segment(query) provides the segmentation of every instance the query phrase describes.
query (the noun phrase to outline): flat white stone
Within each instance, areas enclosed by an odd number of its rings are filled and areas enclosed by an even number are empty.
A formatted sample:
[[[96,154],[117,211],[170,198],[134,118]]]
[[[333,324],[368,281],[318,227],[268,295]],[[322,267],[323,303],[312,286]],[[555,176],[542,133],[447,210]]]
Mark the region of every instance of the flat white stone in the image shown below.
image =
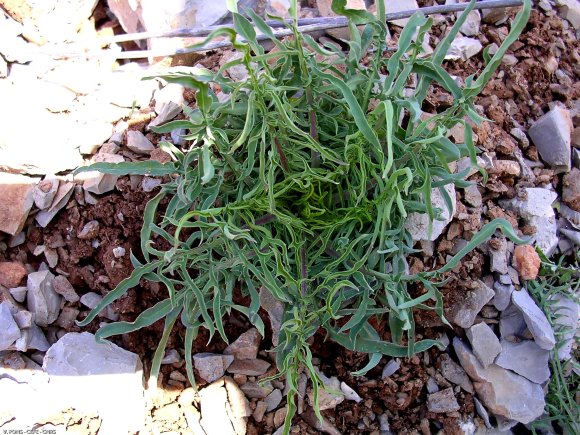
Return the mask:
[[[110,433],[123,433],[143,430],[146,409],[144,397],[142,365],[138,355],[127,351],[104,339],[102,343],[97,343],[92,333],[67,333],[47,350],[42,368],[50,377],[50,391],[54,396],[52,400],[57,400],[62,408],[69,406],[81,411],[98,413],[103,420],[101,430]]]

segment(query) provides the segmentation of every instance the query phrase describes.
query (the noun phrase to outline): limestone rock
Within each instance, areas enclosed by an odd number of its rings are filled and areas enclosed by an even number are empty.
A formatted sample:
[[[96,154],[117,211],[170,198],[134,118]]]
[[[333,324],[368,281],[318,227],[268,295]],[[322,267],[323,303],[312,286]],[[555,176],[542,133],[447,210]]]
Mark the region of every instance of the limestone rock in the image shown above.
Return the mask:
[[[99,195],[113,190],[119,177],[118,175],[109,174],[105,174],[95,171],[91,171],[83,175],[84,179],[83,188],[87,191]],[[102,153],[94,157],[95,162],[120,163],[124,162],[124,158],[122,156],[115,154]]]
[[[570,172],[563,177],[562,199],[569,207],[576,211],[580,211],[580,171],[577,167],[573,167]]]
[[[201,421],[201,425],[207,434],[234,435],[245,435],[246,431],[247,417],[251,416],[251,410],[247,400],[237,386],[231,379],[226,377],[215,382],[200,391]]]
[[[28,275],[27,286],[27,302],[28,310],[34,314],[35,323],[40,326],[47,326],[55,321],[59,314],[60,308],[61,296],[54,291],[54,276],[49,270],[45,270],[32,273]]]
[[[58,275],[54,279],[53,283],[53,287],[56,293],[60,294],[67,302],[71,302],[73,303],[79,301],[80,298],[66,277]]]
[[[523,315],[519,308],[511,302],[508,307],[501,313],[499,326],[501,338],[512,341],[516,341],[529,335],[531,338],[531,333],[529,332]]]
[[[11,235],[15,235],[21,231],[34,201],[33,196],[34,180],[26,176],[4,173],[0,172],[0,188],[2,192],[0,199],[0,230]],[[0,149],[2,148],[0,142]]]
[[[444,189],[450,197],[453,206],[452,210],[448,210],[443,196],[438,188],[432,189],[431,196],[432,207],[441,209],[441,216],[442,220],[434,220],[432,223],[432,230],[431,234],[428,233],[429,229],[429,218],[427,214],[417,213],[413,213],[409,214],[405,227],[410,233],[413,240],[418,241],[427,240],[434,241],[442,234],[444,230],[451,221],[455,212],[456,193],[453,184],[447,184]]]
[[[84,240],[91,240],[97,237],[99,230],[100,225],[98,221],[93,220],[86,223],[83,227],[77,234],[77,238]]]
[[[550,352],[541,348],[533,341],[523,341],[516,344],[506,340],[502,340],[501,345],[501,351],[496,361],[498,366],[511,370],[537,384],[541,384],[548,380],[550,376],[549,363],[549,356]]]
[[[495,359],[502,349],[502,347],[499,340],[489,326],[486,323],[482,322],[470,327],[467,331],[467,337],[471,344],[474,353],[484,367],[486,367],[493,363]]]
[[[318,402],[321,411],[328,409],[334,409],[336,406],[344,401],[345,397],[340,388],[340,381],[335,377],[328,378],[318,370],[318,374],[323,384],[323,388],[318,390]],[[309,401],[312,406],[314,403],[314,396],[311,388],[308,393]]]
[[[534,244],[538,247],[549,257],[550,257],[558,245],[557,227],[555,215],[552,204],[557,198],[557,193],[548,189],[540,188],[525,188],[526,198],[523,200],[516,198],[509,200],[500,200],[500,205],[506,209],[517,212],[528,224],[536,227],[536,233],[534,236]]]
[[[225,371],[233,361],[234,357],[230,355],[224,355],[208,353],[198,353],[193,356],[194,365],[200,377],[208,382],[213,382],[219,379],[224,375]]]
[[[10,347],[20,336],[20,330],[15,320],[14,319],[10,309],[10,304],[5,301],[0,304],[0,352]]]
[[[26,268],[21,263],[17,262],[0,262],[0,285],[5,287],[10,288],[18,287],[24,277],[26,276],[27,272]]]
[[[382,371],[381,378],[384,379],[391,376],[398,371],[401,365],[400,360],[398,359],[393,359],[387,362]]]
[[[264,400],[265,405],[266,403],[266,412],[270,412],[274,410],[279,406],[282,401],[283,395],[282,397],[282,393],[279,389],[274,389]]]
[[[256,382],[249,381],[240,386],[241,389],[248,398],[253,399],[262,399],[266,397],[273,391],[273,387],[271,383],[267,382],[263,384]]]
[[[0,3],[10,16],[23,25],[23,31],[26,38],[37,43],[43,43],[47,41],[53,42],[76,41],[78,37],[77,33],[89,19],[98,0],[79,0],[75,1],[65,0],[50,0],[39,2],[32,0],[2,0]]]
[[[449,317],[455,324],[463,328],[468,328],[473,325],[476,317],[485,304],[486,304],[494,297],[494,291],[481,281],[478,281],[478,285],[475,289],[468,291],[463,300],[457,302],[452,308]]]
[[[481,18],[480,12],[476,10],[472,10],[468,15],[465,21],[460,28],[461,33],[466,36],[477,36],[480,30]],[[459,19],[459,16],[463,13],[459,12],[457,15]]]
[[[528,133],[543,160],[556,171],[556,173],[570,171],[571,161],[571,135],[573,128],[571,117],[567,109],[558,105],[551,110],[536,121],[529,129]]]
[[[138,355],[127,351],[106,340],[98,344],[94,335],[87,332],[66,334],[47,350],[42,369],[50,376],[50,383],[53,393],[64,406],[71,406],[80,411],[95,412],[103,419],[100,431],[110,431],[110,433],[133,432],[143,430],[143,422],[145,418],[145,403],[144,398],[142,365]],[[89,391],[91,394],[78,394],[79,391]]]
[[[507,240],[503,237],[495,240],[499,245],[498,249],[494,249],[490,246],[489,254],[490,252],[491,261],[490,268],[491,272],[497,272],[501,274],[508,274],[508,249]]]
[[[167,31],[180,28],[196,28],[209,26],[216,23],[228,13],[226,0],[218,0],[210,2],[203,0],[186,0],[178,2],[155,2],[143,0],[130,1],[126,0],[108,0],[109,9],[115,14],[124,30],[128,33],[143,31]],[[160,41],[150,44],[149,48],[162,49],[166,50],[177,47],[175,41]]]
[[[512,295],[512,301],[515,306],[520,309],[522,313],[527,326],[532,334],[537,345],[543,349],[550,350],[555,346],[555,336],[548,320],[545,315],[530,296],[527,291],[522,289],[522,290],[514,292]]]
[[[134,152],[138,154],[147,155],[151,153],[156,147],[139,131],[128,131],[126,144],[129,149]]]
[[[574,343],[574,337],[576,333],[580,319],[580,309],[579,305],[569,298],[559,293],[557,293],[550,298],[550,302],[549,309],[553,312],[556,317],[555,322],[555,330],[562,333],[561,340],[565,343],[557,349],[560,360],[567,360],[571,358],[572,347]]]
[[[469,393],[473,394],[474,391],[472,383],[465,371],[461,366],[451,359],[451,357],[446,353],[442,353],[439,359],[440,371],[444,378],[453,383],[459,386]]]
[[[392,13],[410,10],[414,10],[418,8],[417,0],[384,0],[385,6],[385,11],[387,14]],[[404,27],[408,22],[410,18],[405,18],[393,21],[392,22],[393,24],[400,27]]]
[[[541,263],[540,257],[532,246],[528,245],[521,245],[516,247],[514,251],[513,264],[514,268],[519,272],[520,277],[524,280],[533,280],[537,277]]]
[[[257,356],[262,337],[261,336],[256,328],[252,328],[242,334],[222,352],[227,355],[233,355],[238,360],[251,359],[255,359]]]
[[[173,102],[169,102],[163,106],[163,108],[156,118],[148,125],[148,129],[151,129],[151,127],[160,126],[170,121],[176,117],[181,111],[181,106]]]
[[[478,39],[461,36],[457,36],[453,41],[450,46],[448,51],[445,57],[446,60],[466,60],[474,56],[480,52],[483,47],[481,43]]]
[[[285,310],[284,303],[276,299],[269,290],[262,286],[259,291],[260,305],[268,314],[272,331],[272,345],[277,346],[279,342],[279,334],[282,320]]]
[[[580,29],[580,3],[576,0],[557,0],[556,4],[562,17],[568,20],[573,27],[577,30]]]
[[[452,388],[447,388],[447,389],[434,393],[428,395],[427,401],[427,405],[429,412],[438,413],[447,413],[457,411],[461,408],[460,407],[456,399]]]
[[[59,185],[59,180],[54,177],[44,177],[46,178],[33,188],[33,196],[34,202],[37,208],[41,210],[45,210],[49,208],[53,200],[56,195]]]
[[[46,227],[58,212],[67,205],[68,201],[72,195],[74,191],[74,183],[69,182],[65,183],[60,183],[58,190],[54,199],[51,206],[47,210],[43,210],[38,213],[35,218],[38,224],[42,227]]]
[[[495,292],[494,298],[492,300],[493,305],[497,310],[502,311],[507,308],[511,301],[511,295],[515,288],[513,284],[504,284],[498,281],[496,281],[493,288]]]
[[[236,374],[240,374],[250,376],[260,376],[265,373],[271,365],[269,362],[259,359],[247,359],[243,360],[236,360],[226,369],[229,373]],[[226,355],[229,357],[233,358],[233,356]]]
[[[457,336],[453,341],[453,345],[461,364],[474,382],[474,386],[479,398],[491,412],[497,415],[511,419],[525,424],[530,422],[542,415],[545,404],[543,391],[540,385],[536,384],[521,376],[493,364],[486,368],[481,365],[477,358]]]
[[[352,389],[349,385],[344,382],[341,382],[340,387],[342,392],[347,400],[356,401],[354,402],[359,403],[363,400],[362,399],[357,392]]]

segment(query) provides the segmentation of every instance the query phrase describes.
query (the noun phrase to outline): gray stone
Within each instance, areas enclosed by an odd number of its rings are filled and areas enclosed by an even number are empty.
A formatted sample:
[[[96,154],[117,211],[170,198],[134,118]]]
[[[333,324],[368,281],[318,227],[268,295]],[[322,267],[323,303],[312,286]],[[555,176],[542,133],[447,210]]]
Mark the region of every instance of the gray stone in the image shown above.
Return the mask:
[[[427,214],[421,213],[410,213],[405,224],[405,228],[409,231],[413,240],[418,241],[425,240],[434,241],[442,234],[444,230],[451,221],[455,212],[456,194],[454,186],[451,183],[443,187],[450,197],[453,206],[452,210],[448,210],[443,196],[438,187],[431,190],[431,200],[433,208],[437,208],[441,210],[441,220],[434,220],[432,223],[432,230],[429,235],[429,218]]]
[[[9,291],[12,296],[16,301],[21,303],[25,301],[27,291],[27,287],[16,287],[14,288],[10,288]]]
[[[488,303],[493,298],[494,294],[493,290],[480,280],[479,279],[477,287],[467,292],[464,299],[458,302],[452,307],[449,318],[457,325],[463,328],[468,328],[473,325],[476,317],[484,305]]]
[[[125,256],[126,252],[125,248],[124,248],[120,246],[113,248],[112,251],[115,258],[121,258]]]
[[[194,365],[200,377],[208,382],[213,382],[219,379],[224,375],[226,368],[230,366],[234,359],[234,357],[230,355],[226,355],[207,353],[198,353],[193,356]]]
[[[210,2],[203,0],[185,0],[176,4],[154,2],[150,3],[142,0],[135,1],[121,0],[109,0],[108,4],[111,11],[115,14],[125,31],[129,33],[144,31],[167,31],[180,28],[197,28],[211,25],[216,23],[228,14],[227,4],[225,0]],[[172,50],[183,47],[183,43],[176,41],[153,41],[147,47],[162,50]]]
[[[362,399],[356,391],[352,389],[349,385],[344,382],[341,382],[340,387],[341,390],[347,400],[356,401],[354,402],[359,403],[363,400]]]
[[[119,176],[111,174],[106,174],[96,171],[91,171],[81,174],[84,180],[83,187],[86,191],[99,195],[110,191],[114,189]],[[94,156],[94,162],[121,163],[125,161],[123,157],[117,154],[101,153]]]
[[[461,36],[457,36],[453,41],[450,46],[448,51],[445,57],[446,60],[466,60],[474,56],[480,52],[483,47],[481,43],[478,39]]]
[[[47,326],[52,323],[57,319],[60,309],[61,296],[54,291],[54,275],[49,271],[40,271],[29,274],[27,280],[27,304],[28,310],[34,314],[35,323],[40,326]]]
[[[227,369],[228,372],[234,374],[240,374],[250,376],[259,376],[263,375],[267,371],[271,364],[269,362],[259,359],[248,359],[246,360],[235,360]],[[233,356],[227,355],[229,357],[233,358]]]
[[[526,290],[521,290],[513,293],[512,296],[512,301],[515,306],[520,309],[522,313],[527,326],[532,334],[537,345],[543,349],[550,350],[555,346],[555,336],[548,320],[545,315],[530,296]]]
[[[535,245],[541,249],[549,258],[552,255],[558,244],[557,228],[556,219],[552,204],[557,198],[557,193],[548,189],[538,188],[525,188],[527,198],[523,200],[516,198],[509,200],[500,200],[500,205],[506,209],[517,213],[530,225],[536,227],[536,233],[533,237]]]
[[[261,383],[249,381],[240,386],[241,389],[248,398],[253,399],[262,399],[268,396],[273,390],[272,384],[268,381],[262,384]]]
[[[574,337],[578,329],[578,325],[580,318],[580,309],[579,305],[569,298],[559,293],[557,293],[549,298],[551,303],[548,307],[555,317],[554,325],[557,333],[561,334],[560,339],[563,343],[558,349],[558,356],[560,360],[567,360],[571,358],[572,347],[574,343]]]
[[[18,325],[14,319],[10,309],[10,304],[5,301],[0,304],[0,323],[1,327],[0,332],[0,351],[7,349],[18,339],[19,339],[21,334]]]
[[[428,411],[435,413],[447,413],[457,411],[461,408],[460,407],[456,399],[452,388],[448,388],[435,393],[433,393],[428,395],[427,402]]]
[[[148,155],[156,148],[140,131],[127,131],[126,141],[126,145],[129,149],[137,154]]]
[[[404,11],[417,9],[418,5],[416,0],[399,0],[395,1],[389,0],[384,0],[385,6],[385,12],[389,14]],[[408,22],[410,18],[405,18],[393,21],[392,22],[393,24],[400,27],[404,27]]]
[[[69,329],[74,326],[74,325],[79,313],[79,310],[73,307],[65,306],[60,313],[59,316],[55,322],[56,325],[64,329]]]
[[[511,301],[511,295],[515,288],[510,279],[510,284],[504,284],[499,281],[494,282],[494,287],[495,294],[492,300],[493,304],[497,310],[502,311],[507,308]]]
[[[109,139],[113,131],[113,127],[111,123],[105,120],[100,120],[89,120],[80,125],[79,130],[74,136],[78,144],[80,154],[94,154],[101,146],[104,143]]]
[[[170,101],[163,105],[163,109],[161,111],[155,119],[149,123],[148,127],[149,131],[152,127],[160,126],[170,121],[176,117],[182,110],[180,105]]]
[[[150,192],[157,188],[162,184],[162,179],[152,177],[144,176],[141,185],[144,192]]]
[[[26,310],[20,309],[16,311],[12,309],[12,314],[15,321],[19,329],[30,328],[33,323],[33,314]]]
[[[430,393],[434,393],[439,391],[439,387],[437,382],[433,377],[429,377],[426,382],[426,388],[429,394]]]
[[[482,195],[478,188],[476,184],[472,184],[464,189],[464,198],[468,205],[475,207],[479,207],[483,204]]]
[[[566,108],[556,105],[553,109],[538,119],[529,129],[528,133],[544,162],[551,166],[557,173],[570,171],[571,161],[571,135],[573,127],[571,118]]]
[[[50,208],[46,210],[42,210],[37,214],[35,218],[38,224],[43,228],[47,226],[61,209],[63,209],[67,204],[74,191],[74,183],[68,182],[60,183],[60,184],[55,197]]]
[[[69,406],[74,407],[77,411],[97,413],[102,419],[100,431],[112,433],[143,431],[143,422],[145,418],[145,402],[144,398],[142,365],[138,355],[127,351],[106,340],[97,343],[94,335],[87,332],[66,334],[47,350],[43,364],[43,369],[50,377],[51,390],[65,408]],[[77,391],[91,391],[89,395],[79,395]]]
[[[256,328],[251,328],[251,329],[243,333],[231,344],[222,352],[227,355],[234,355],[235,359],[239,360],[250,359],[255,359],[257,356],[262,337],[261,336]]]
[[[29,332],[29,336],[27,344],[27,350],[34,349],[43,352],[48,350],[51,344],[47,340],[45,335],[41,328],[34,323],[32,323],[28,331]]]
[[[272,331],[272,343],[275,347],[279,344],[279,336],[282,320],[285,310],[284,303],[276,299],[268,289],[262,286],[259,291],[260,305],[268,314]]]
[[[487,411],[481,402],[475,397],[474,396],[474,401],[475,407],[477,414],[481,417],[485,424],[486,428],[491,429],[492,427],[491,423],[490,422],[489,415]]]
[[[100,225],[98,221],[92,220],[85,224],[81,230],[77,234],[77,238],[84,240],[91,240],[97,237],[99,230]]]
[[[490,267],[491,272],[497,272],[501,274],[508,274],[508,246],[507,241],[504,237],[496,239],[499,243],[499,247],[497,250],[490,247],[489,252],[491,258],[491,262]]]
[[[178,363],[181,361],[181,357],[179,353],[176,349],[168,349],[170,350],[166,350],[165,354],[161,362],[162,366],[164,364],[171,364]]]
[[[381,378],[384,379],[391,376],[398,371],[401,365],[400,360],[398,359],[392,359],[383,367]]]
[[[21,232],[33,203],[33,191],[35,180],[26,176],[11,174],[0,172],[0,185],[2,190],[2,194],[0,198],[0,230],[11,235],[15,235]],[[0,152],[2,149],[2,144],[0,140]],[[0,162],[3,160],[0,154]]]
[[[517,341],[529,334],[530,335],[523,315],[520,309],[515,305],[510,303],[506,309],[501,313],[499,326],[501,338],[511,341]]]
[[[344,401],[345,397],[340,388],[340,381],[335,377],[328,378],[317,369],[317,373],[322,383],[323,388],[319,388],[318,393],[318,403],[320,407],[320,410],[333,409],[339,404]],[[308,392],[309,404],[314,405],[314,394],[311,387]]]
[[[542,384],[550,378],[549,359],[550,352],[541,348],[533,341],[523,341],[516,344],[506,340],[502,340],[501,345],[501,352],[496,360],[496,364],[501,367],[511,370],[537,384]]]
[[[540,385],[536,384],[517,374],[493,364],[486,368],[482,366],[477,358],[457,336],[452,343],[461,364],[474,382],[474,386],[479,398],[488,409],[495,414],[504,417],[523,423],[529,423],[542,415],[545,404],[543,391]]]
[[[230,378],[226,377],[200,390],[201,425],[207,434],[234,435],[245,435],[246,431],[247,417],[252,415],[251,409],[247,400],[234,382]]]
[[[479,11],[475,10],[469,13],[465,21],[460,28],[461,33],[466,36],[477,36],[479,33],[481,21],[481,17]],[[459,19],[459,16],[463,13],[459,12],[457,15]]]
[[[486,367],[493,363],[495,359],[502,349],[502,347],[497,337],[489,326],[485,323],[481,322],[469,328],[466,333],[467,337],[471,344],[473,352],[477,357],[484,367]]]
[[[155,113],[160,114],[168,103],[173,103],[179,107],[185,102],[183,94],[184,90],[184,86],[176,83],[169,83],[156,91],[154,95],[155,105]]]
[[[580,169],[580,149],[576,148],[572,149],[572,162],[574,165],[574,167]]]
[[[274,410],[279,406],[282,401],[282,393],[279,389],[274,389],[264,400],[265,405],[266,403],[266,412],[269,412]]]
[[[569,21],[574,28],[576,30],[580,29],[580,5],[578,1],[570,0],[557,0],[555,2],[562,17]]]
[[[342,434],[327,418],[323,416],[322,420],[319,419],[312,408],[307,408],[301,415],[302,419],[313,428],[318,431],[330,435],[340,435]],[[395,2],[388,2],[389,5]]]
[[[54,291],[64,297],[66,301],[71,303],[78,302],[80,298],[66,277],[58,275],[54,278],[53,285]]]
[[[48,209],[51,205],[57,192],[59,185],[59,180],[54,177],[45,177],[45,179],[36,185],[33,190],[33,196],[34,202],[37,208],[44,210]]]
[[[459,386],[469,393],[473,394],[474,391],[472,383],[465,371],[459,364],[455,363],[447,353],[442,353],[439,359],[441,373],[445,379]]]

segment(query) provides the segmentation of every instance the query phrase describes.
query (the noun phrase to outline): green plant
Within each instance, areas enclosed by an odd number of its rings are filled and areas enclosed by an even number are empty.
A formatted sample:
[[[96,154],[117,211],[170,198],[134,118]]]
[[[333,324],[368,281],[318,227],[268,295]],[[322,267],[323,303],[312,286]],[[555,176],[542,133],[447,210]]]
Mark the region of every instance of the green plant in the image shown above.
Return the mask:
[[[567,361],[560,361],[559,350],[565,345],[567,336],[572,332],[576,345],[576,350],[580,344],[580,339],[577,328],[571,329],[558,322],[559,318],[565,315],[557,297],[562,296],[576,303],[580,303],[580,270],[578,262],[580,258],[580,251],[577,251],[571,264],[565,265],[564,261],[569,259],[562,257],[556,264],[542,255],[542,265],[539,278],[535,281],[528,283],[528,289],[546,315],[555,332],[556,344],[550,355],[551,376],[546,397],[546,409],[547,417],[535,421],[532,426],[534,433],[539,430],[555,430],[574,435],[580,431],[580,405],[578,401],[580,394],[580,367],[577,354]]]
[[[151,374],[156,377],[167,339],[178,316],[186,328],[185,346],[188,378],[195,385],[191,356],[192,342],[201,326],[227,340],[221,318],[233,309],[245,314],[263,335],[264,325],[258,314],[261,285],[285,306],[276,357],[277,367],[289,386],[286,434],[294,414],[298,375],[305,367],[312,381],[315,403],[321,382],[312,365],[309,340],[321,327],[329,338],[354,351],[369,354],[369,363],[356,374],[363,374],[378,364],[382,355],[409,356],[439,344],[433,340],[415,341],[413,309],[435,310],[444,320],[438,277],[458,264],[460,259],[499,229],[521,244],[507,220],[493,220],[439,271],[406,274],[406,257],[415,250],[405,224],[408,213],[426,213],[432,222],[442,212],[431,205],[432,189],[440,189],[450,210],[453,206],[445,185],[467,186],[467,172],[454,173],[448,168],[457,159],[468,156],[476,167],[476,150],[468,117],[475,123],[483,120],[474,109],[473,100],[493,74],[510,44],[516,40],[530,13],[530,0],[515,19],[512,31],[478,77],[469,77],[462,89],[440,64],[475,0],[429,58],[422,53],[421,43],[433,20],[417,12],[398,38],[399,49],[386,59],[384,3],[378,2],[378,15],[346,9],[344,0],[333,0],[333,11],[348,16],[352,37],[347,54],[332,46],[322,46],[290,24],[294,37],[279,42],[264,21],[249,10],[247,19],[233,8],[233,28],[214,31],[207,40],[225,35],[244,56],[223,66],[217,74],[199,68],[194,74],[174,73],[162,78],[196,89],[196,109],[186,108],[188,120],[174,121],[154,130],[165,134],[177,128],[189,129],[188,146],[180,149],[167,141],[159,145],[173,157],[169,164],[152,161],[113,165],[100,162],[78,171],[97,170],[109,173],[170,176],[159,193],[147,204],[141,236],[142,261],[132,254],[134,270],[80,325],[91,323],[99,311],[144,279],[165,283],[169,298],[142,312],[134,322],[117,322],[100,328],[98,338],[131,332],[165,318],[165,330],[153,360]],[[420,119],[422,104],[433,81],[454,97],[453,106],[425,121]],[[368,320],[384,316],[389,320],[392,342],[383,341]],[[229,80],[221,72],[235,65],[245,65],[250,76],[240,83]],[[448,130],[459,123],[465,128],[465,143],[455,145],[447,137]],[[257,42],[254,26],[273,41],[276,49],[267,54]],[[239,306],[232,300],[235,287],[251,300],[248,306]],[[409,283],[421,283],[426,292],[413,300],[408,291]],[[213,90],[217,84],[230,99],[220,102]],[[172,248],[163,251],[151,236],[165,240]],[[406,88],[413,74],[418,78],[415,89]],[[169,201],[164,213],[157,212],[163,198]],[[296,1],[289,11],[296,21]]]

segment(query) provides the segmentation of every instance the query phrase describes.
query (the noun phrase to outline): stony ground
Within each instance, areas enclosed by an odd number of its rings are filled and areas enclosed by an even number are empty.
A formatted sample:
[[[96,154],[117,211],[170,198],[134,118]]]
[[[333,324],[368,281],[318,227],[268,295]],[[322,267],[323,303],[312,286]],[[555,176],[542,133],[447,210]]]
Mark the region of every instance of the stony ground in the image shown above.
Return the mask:
[[[159,379],[143,393],[140,377],[147,374],[164,326],[160,322],[135,333],[111,338],[111,344],[97,346],[92,335],[104,322],[133,321],[140,312],[166,297],[164,287],[143,280],[84,329],[76,326],[100,300],[131,272],[130,251],[137,253],[144,206],[162,181],[153,177],[119,177],[94,173],[73,179],[70,171],[88,161],[117,162],[168,158],[156,145],[165,139],[148,128],[183,116],[181,106],[195,104],[193,94],[177,85],[138,79],[170,64],[185,67],[199,65],[215,70],[233,55],[228,50],[167,58],[151,67],[143,62],[114,63],[109,58],[55,61],[38,53],[39,34],[49,38],[43,49],[63,47],[58,42],[69,39],[94,41],[94,37],[133,30],[125,2],[113,7],[79,3],[78,18],[68,13],[56,35],[47,31],[41,19],[22,25],[6,15],[0,26],[0,89],[10,105],[0,137],[0,282],[0,426],[4,429],[42,428],[83,433],[140,433],[262,434],[279,432],[286,412],[284,380],[257,382],[276,372],[270,350],[277,312],[267,290],[263,295],[261,314],[268,328],[264,338],[243,317],[232,314],[225,323],[230,346],[202,331],[194,344],[193,356],[200,393],[196,394],[187,381],[183,350],[184,330],[178,326],[170,336]],[[557,335],[526,289],[526,280],[536,278],[540,259],[532,247],[517,247],[499,235],[480,247],[449,273],[443,292],[449,328],[430,312],[417,312],[417,338],[437,338],[448,344],[446,351],[433,349],[410,358],[384,359],[363,378],[350,375],[365,365],[368,357],[344,350],[318,333],[313,340],[315,362],[330,391],[320,397],[325,421],[318,422],[312,411],[312,391],[306,374],[300,380],[301,395],[292,433],[469,433],[526,432],[530,422],[543,416],[544,387],[550,376],[548,358]],[[508,219],[520,235],[531,235],[534,245],[553,258],[576,251],[580,241],[580,107],[579,10],[577,1],[555,3],[543,0],[533,10],[530,22],[477,102],[480,113],[492,121],[476,127],[479,162],[490,174],[486,185],[478,172],[471,175],[472,186],[455,191],[455,210],[430,238],[410,228],[421,251],[408,259],[413,272],[440,267],[486,223],[499,216]],[[461,80],[483,68],[482,47],[501,43],[507,34],[514,10],[497,10],[492,13],[472,13],[445,67]],[[454,15],[434,16],[435,25],[424,47],[434,47],[454,20]],[[429,96],[424,116],[448,108],[449,97],[437,88]],[[556,300],[569,326],[578,327],[578,306],[568,298]],[[327,1],[303,1],[302,16],[329,15]],[[578,356],[572,337],[558,355],[565,362]],[[416,6],[415,2],[399,1],[390,6],[402,11]],[[280,2],[258,3],[257,7],[280,10]],[[222,17],[211,5],[204,21]],[[14,18],[20,17],[8,1],[0,3]],[[374,325],[388,339],[388,321]],[[393,46],[402,28],[391,24]],[[153,30],[157,24],[141,17],[143,28]],[[461,143],[464,134],[458,128],[451,138]],[[327,42],[341,34],[315,35]],[[124,50],[138,49],[133,43],[122,43]],[[245,71],[228,71],[233,78]],[[425,289],[414,288],[415,297]]]

